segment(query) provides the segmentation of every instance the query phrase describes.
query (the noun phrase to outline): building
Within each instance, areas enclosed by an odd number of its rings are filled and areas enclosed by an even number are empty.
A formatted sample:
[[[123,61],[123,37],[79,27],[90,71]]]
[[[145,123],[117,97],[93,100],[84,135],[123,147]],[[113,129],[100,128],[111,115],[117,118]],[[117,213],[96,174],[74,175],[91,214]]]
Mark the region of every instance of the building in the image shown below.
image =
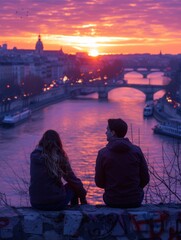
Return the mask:
[[[45,83],[50,83],[54,80],[58,81],[63,73],[65,59],[65,55],[62,50],[60,51],[45,51],[44,48],[42,40],[41,42],[41,37],[39,34],[38,39],[35,45],[35,50],[29,50],[13,48],[12,50],[8,50],[6,44],[6,47],[0,48],[0,82],[7,82],[12,81],[16,84],[20,85],[24,78],[31,75],[37,76],[44,80]]]
[[[44,50],[43,44],[41,40],[41,36],[39,34],[38,38],[38,42],[37,40],[35,47],[35,51],[38,55],[42,55],[43,53],[43,48]]]

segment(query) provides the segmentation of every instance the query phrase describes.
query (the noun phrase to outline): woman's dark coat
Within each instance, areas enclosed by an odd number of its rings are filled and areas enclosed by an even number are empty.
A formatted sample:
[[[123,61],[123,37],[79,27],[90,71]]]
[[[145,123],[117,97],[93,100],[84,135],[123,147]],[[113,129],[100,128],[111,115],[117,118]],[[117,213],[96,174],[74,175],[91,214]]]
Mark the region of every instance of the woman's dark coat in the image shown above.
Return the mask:
[[[62,206],[65,202],[66,196],[65,188],[64,186],[61,178],[57,180],[56,178],[51,176],[48,172],[47,168],[45,164],[45,160],[43,156],[42,155],[42,151],[40,147],[34,150],[31,154],[30,159],[31,159],[30,166],[30,183],[29,192],[31,205],[41,205],[62,204]],[[83,187],[83,185],[80,179],[76,177],[69,164],[64,168],[68,169],[67,174],[63,177],[64,179],[73,190],[76,194],[79,198],[80,197],[84,198],[86,194],[86,190]]]

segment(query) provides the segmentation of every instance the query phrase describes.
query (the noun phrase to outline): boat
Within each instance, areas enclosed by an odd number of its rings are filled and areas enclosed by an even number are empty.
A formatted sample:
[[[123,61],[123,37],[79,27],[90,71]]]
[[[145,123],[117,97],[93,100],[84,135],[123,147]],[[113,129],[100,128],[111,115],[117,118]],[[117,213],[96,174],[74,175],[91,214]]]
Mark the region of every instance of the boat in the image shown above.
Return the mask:
[[[16,125],[24,121],[31,116],[31,110],[29,109],[24,109],[20,112],[17,112],[13,114],[11,114],[5,115],[2,121],[2,125],[5,127],[11,127]]]
[[[181,140],[181,124],[180,122],[170,121],[168,122],[164,122],[160,123],[155,126],[154,126],[153,130],[155,132],[153,133],[160,134],[176,138],[180,138]]]
[[[144,108],[144,109],[143,113],[144,117],[148,117],[153,115],[153,104],[147,104]]]

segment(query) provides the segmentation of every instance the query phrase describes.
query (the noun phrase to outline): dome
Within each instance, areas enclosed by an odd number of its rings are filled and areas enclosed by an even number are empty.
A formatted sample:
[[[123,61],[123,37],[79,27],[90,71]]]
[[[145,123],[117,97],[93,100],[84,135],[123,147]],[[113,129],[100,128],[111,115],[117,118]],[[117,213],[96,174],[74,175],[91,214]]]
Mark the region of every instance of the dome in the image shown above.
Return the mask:
[[[39,34],[38,39],[38,40],[36,44],[35,49],[38,53],[42,53],[43,51],[43,47],[44,49],[43,44],[41,40],[41,36]]]

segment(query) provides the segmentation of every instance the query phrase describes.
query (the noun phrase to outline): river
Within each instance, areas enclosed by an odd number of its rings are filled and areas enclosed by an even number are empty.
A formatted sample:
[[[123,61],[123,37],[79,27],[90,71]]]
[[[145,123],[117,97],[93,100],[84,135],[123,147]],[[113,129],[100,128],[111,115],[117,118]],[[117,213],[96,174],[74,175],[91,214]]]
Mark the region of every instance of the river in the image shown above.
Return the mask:
[[[72,166],[77,176],[81,178],[88,192],[88,202],[91,204],[102,204],[102,190],[95,187],[94,178],[95,162],[98,150],[106,145],[106,137],[105,133],[107,125],[107,118],[123,118],[128,124],[129,128],[127,136],[135,143],[139,145],[150,162],[155,162],[158,164],[157,169],[161,168],[162,148],[163,144],[172,144],[171,138],[153,134],[152,127],[158,122],[153,118],[143,119],[143,109],[145,105],[145,95],[141,92],[137,90],[128,88],[119,88],[109,92],[109,98],[106,102],[98,100],[98,95],[94,94],[76,99],[63,101],[44,108],[38,111],[33,113],[31,118],[24,123],[13,128],[9,129],[0,128],[0,192],[5,193],[9,203],[14,206],[25,205],[29,205],[28,197],[26,193],[29,180],[29,155],[36,145],[44,132],[49,129],[53,129],[59,132],[65,149],[69,157]],[[134,82],[156,84],[165,83],[166,79],[159,73],[154,73],[149,76],[149,79],[144,79],[135,73],[125,75],[127,80],[131,83]],[[162,97],[165,92],[161,91],[154,95],[154,99]]]

